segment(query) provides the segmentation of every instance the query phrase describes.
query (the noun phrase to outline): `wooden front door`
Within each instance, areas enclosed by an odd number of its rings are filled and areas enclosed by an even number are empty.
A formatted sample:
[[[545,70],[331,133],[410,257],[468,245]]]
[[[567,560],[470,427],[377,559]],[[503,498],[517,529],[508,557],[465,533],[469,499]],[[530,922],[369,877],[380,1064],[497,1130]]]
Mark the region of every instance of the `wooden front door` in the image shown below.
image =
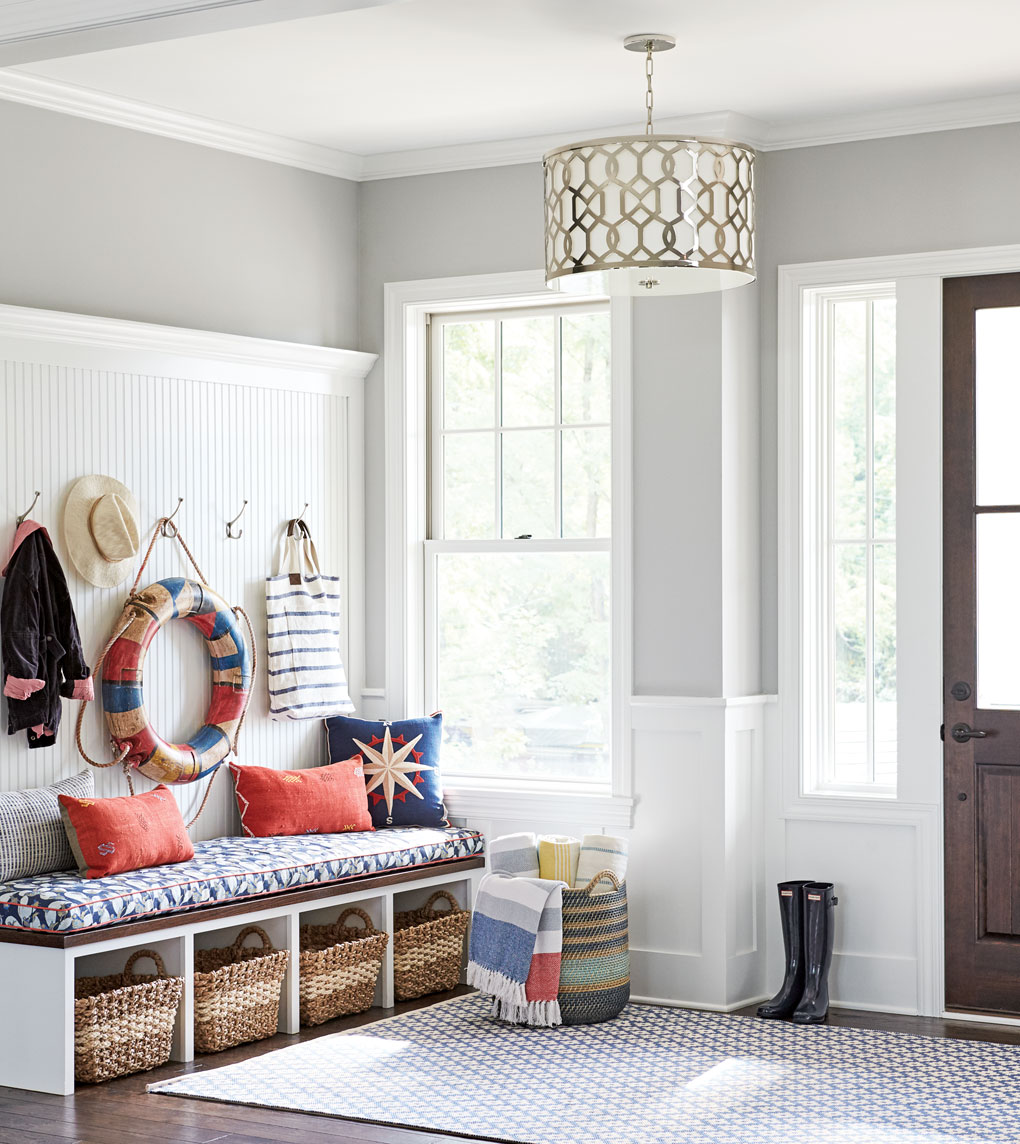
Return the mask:
[[[946,908],[946,1005],[951,1008],[1020,1015],[1020,274],[947,279],[943,286],[944,584],[944,766]]]

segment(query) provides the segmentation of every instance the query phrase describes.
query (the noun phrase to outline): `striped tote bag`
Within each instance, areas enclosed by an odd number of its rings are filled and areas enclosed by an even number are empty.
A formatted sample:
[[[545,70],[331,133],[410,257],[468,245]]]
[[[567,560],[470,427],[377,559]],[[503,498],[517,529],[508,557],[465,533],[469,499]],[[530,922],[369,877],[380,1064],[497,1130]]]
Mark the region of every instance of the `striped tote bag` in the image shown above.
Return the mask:
[[[305,522],[291,519],[283,539],[277,574],[266,579],[268,663],[267,674],[271,718],[277,721],[315,719],[353,712],[341,651],[340,596],[339,577],[322,575],[315,546]]]

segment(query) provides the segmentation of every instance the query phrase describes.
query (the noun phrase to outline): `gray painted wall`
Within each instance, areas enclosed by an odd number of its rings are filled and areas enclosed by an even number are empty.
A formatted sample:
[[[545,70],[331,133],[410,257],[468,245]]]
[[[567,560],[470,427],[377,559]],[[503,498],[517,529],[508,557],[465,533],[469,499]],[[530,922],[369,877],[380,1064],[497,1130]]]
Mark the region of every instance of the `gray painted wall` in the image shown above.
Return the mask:
[[[358,349],[357,229],[358,185],[326,176],[0,100],[0,221],[0,302],[25,306]]]
[[[760,688],[757,465],[758,310],[755,290],[748,290],[738,302],[723,303],[720,295],[637,301],[634,305],[634,687],[637,694],[709,696],[754,693]],[[535,269],[543,265],[542,169],[536,164],[365,183],[361,190],[361,350],[383,353],[383,284],[417,279]],[[370,377],[366,416],[368,686],[383,686],[384,500],[382,363]],[[723,449],[740,450],[740,462],[724,483]],[[744,514],[736,534],[723,528],[724,507]],[[724,435],[723,418],[735,404],[741,411]],[[724,349],[727,338],[740,342],[738,352]]]
[[[535,269],[543,263],[542,224],[542,165],[537,164],[368,182],[361,185],[361,330],[358,349],[383,354],[383,287],[386,282]],[[366,680],[368,687],[384,687],[384,547],[383,366],[381,359],[369,378],[366,396]]]
[[[1020,184],[1020,123],[999,126],[775,152],[761,156],[759,173],[758,264],[761,299],[762,423],[762,646],[763,690],[774,693],[777,686],[777,411],[776,406],[777,266],[791,263],[999,245],[1020,242],[1020,211],[1017,206],[1017,188]]]

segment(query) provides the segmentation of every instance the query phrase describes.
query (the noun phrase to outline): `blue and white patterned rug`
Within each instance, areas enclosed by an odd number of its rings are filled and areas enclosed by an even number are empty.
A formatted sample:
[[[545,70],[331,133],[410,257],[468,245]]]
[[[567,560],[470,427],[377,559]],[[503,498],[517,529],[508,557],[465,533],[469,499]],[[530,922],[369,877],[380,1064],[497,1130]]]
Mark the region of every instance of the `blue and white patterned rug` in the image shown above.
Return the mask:
[[[435,1130],[489,1140],[549,1144],[1001,1144],[1020,1142],[1020,1047],[836,1027],[804,1027],[720,1014],[630,1005],[618,1019],[600,1025],[547,1029],[507,1027],[492,1020],[481,997],[470,995],[342,1033],[327,1035],[243,1062],[152,1084],[152,1092]]]

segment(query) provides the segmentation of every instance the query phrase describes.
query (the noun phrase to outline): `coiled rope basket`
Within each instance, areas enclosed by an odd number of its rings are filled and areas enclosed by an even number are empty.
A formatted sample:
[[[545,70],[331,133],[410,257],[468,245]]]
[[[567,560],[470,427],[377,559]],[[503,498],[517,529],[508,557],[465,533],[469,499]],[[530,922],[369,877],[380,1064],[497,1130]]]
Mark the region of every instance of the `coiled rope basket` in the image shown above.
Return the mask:
[[[564,889],[562,893],[562,956],[558,999],[563,1026],[603,1022],[617,1016],[628,1002],[630,993],[627,892],[625,882],[620,882],[613,872],[606,870],[595,876],[584,888]],[[601,883],[608,883],[611,888],[598,893],[594,892]]]

